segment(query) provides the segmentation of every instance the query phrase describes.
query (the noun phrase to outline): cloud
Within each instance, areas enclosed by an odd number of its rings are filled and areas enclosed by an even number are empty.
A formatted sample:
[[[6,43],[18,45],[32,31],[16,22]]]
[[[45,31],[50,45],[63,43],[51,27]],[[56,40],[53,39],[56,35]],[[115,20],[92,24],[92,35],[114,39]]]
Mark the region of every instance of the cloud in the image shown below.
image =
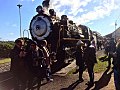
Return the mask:
[[[102,18],[106,17],[104,16],[109,16],[112,11],[113,10],[118,8],[117,4],[116,6],[114,0],[111,0],[111,2],[103,2],[101,5],[94,7],[94,10],[82,15],[79,19],[82,23],[84,22],[88,22],[92,20],[96,20]]]
[[[15,34],[11,32],[12,33],[7,34],[11,36]]]
[[[115,22],[114,22],[109,25],[111,26],[115,26]]]
[[[11,26],[13,27],[17,27],[17,24],[12,24]]]
[[[56,9],[56,12],[59,12],[63,10],[63,8],[65,12],[66,11],[65,13],[70,14],[74,16],[76,16],[79,12],[83,12],[84,11],[83,8],[80,7],[84,7],[92,0],[83,0],[85,1],[77,0],[51,0],[52,4],[52,7]]]
[[[15,28],[19,26],[16,24],[12,24],[11,22],[7,22],[4,24],[8,27],[14,27]]]
[[[80,24],[90,23],[92,21],[100,19],[110,15],[112,11],[119,8],[118,2],[120,1],[118,0],[83,0],[85,1],[81,0],[51,0],[51,7],[55,9],[57,15],[60,16],[64,14],[65,14],[76,23],[82,23]]]

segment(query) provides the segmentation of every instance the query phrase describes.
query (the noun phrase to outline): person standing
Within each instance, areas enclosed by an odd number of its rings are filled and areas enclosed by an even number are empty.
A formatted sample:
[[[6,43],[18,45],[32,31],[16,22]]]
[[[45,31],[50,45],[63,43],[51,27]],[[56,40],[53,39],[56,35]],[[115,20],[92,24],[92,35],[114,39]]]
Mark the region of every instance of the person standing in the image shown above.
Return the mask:
[[[44,62],[43,57],[43,53],[41,49],[37,47],[37,45],[33,40],[30,45],[30,49],[27,54],[26,57],[27,61],[26,64],[28,67],[28,75],[29,73],[28,80],[28,90],[31,89],[33,89],[33,85],[32,84],[35,77],[37,78],[38,88],[37,86],[38,90],[40,88],[41,80],[45,75],[44,72],[45,74],[45,69],[44,71],[45,65],[43,65],[43,60]]]
[[[87,68],[90,80],[91,81],[88,81],[87,85],[93,86],[94,84],[94,69],[93,71],[95,63],[97,63],[96,56],[96,52],[95,47],[89,42],[91,41],[87,41],[86,45],[87,45],[85,49],[84,50],[83,59],[85,60],[86,68]]]
[[[111,59],[113,59],[112,63],[114,66],[114,58],[113,54],[115,53],[116,49],[116,44],[114,40],[114,38],[111,38],[109,42],[108,51],[108,64],[107,68],[110,68],[111,66]]]
[[[116,46],[116,55],[114,55],[115,58],[113,72],[114,70],[114,82],[116,90],[120,90],[120,39],[119,39]]]
[[[41,44],[40,45],[42,46],[40,46],[43,51],[44,58],[46,65],[46,78],[48,82],[52,82],[53,80],[51,77],[51,62],[50,53],[47,46],[47,42],[48,41],[44,40],[40,42]]]
[[[11,71],[15,80],[15,85],[13,86],[15,86],[14,90],[19,90],[20,87],[19,86],[21,83],[21,89],[24,90],[25,90],[25,85],[26,81],[25,76],[26,74],[25,69],[26,71],[25,66],[24,58],[26,54],[26,53],[22,48],[22,43],[20,39],[16,39],[18,40],[15,40],[15,45],[13,49],[12,49],[10,53],[11,63],[10,71]]]
[[[99,42],[100,48],[101,51],[102,49],[102,41]]]
[[[76,51],[75,55],[76,59],[76,65],[80,68],[78,69],[79,75],[79,81],[82,82],[84,81],[82,77],[82,76],[84,69],[84,63],[83,56],[82,47],[83,43],[80,39],[77,43],[76,47]]]

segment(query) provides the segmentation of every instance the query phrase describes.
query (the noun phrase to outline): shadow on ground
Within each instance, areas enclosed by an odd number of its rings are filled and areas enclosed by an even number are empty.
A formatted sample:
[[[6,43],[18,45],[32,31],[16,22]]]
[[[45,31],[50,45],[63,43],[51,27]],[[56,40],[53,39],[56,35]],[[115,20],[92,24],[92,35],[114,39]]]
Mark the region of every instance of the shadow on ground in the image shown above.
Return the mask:
[[[99,80],[95,82],[95,87],[91,90],[99,90],[104,87],[107,86],[111,78],[111,76],[113,72],[113,70],[109,72],[107,72],[111,69],[109,68],[107,68],[107,69],[103,74]]]
[[[76,81],[69,86],[70,87],[59,89],[62,90],[74,90],[78,84],[82,83],[78,81],[80,80],[78,80]]]

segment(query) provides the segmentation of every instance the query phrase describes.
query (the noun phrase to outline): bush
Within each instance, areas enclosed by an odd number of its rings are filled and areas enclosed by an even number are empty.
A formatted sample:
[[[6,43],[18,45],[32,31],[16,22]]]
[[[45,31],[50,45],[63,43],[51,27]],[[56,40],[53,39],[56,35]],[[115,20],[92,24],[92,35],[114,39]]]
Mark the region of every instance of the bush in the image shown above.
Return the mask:
[[[0,44],[0,58],[7,58],[8,57],[10,52],[14,45],[14,42],[12,41],[1,41]]]

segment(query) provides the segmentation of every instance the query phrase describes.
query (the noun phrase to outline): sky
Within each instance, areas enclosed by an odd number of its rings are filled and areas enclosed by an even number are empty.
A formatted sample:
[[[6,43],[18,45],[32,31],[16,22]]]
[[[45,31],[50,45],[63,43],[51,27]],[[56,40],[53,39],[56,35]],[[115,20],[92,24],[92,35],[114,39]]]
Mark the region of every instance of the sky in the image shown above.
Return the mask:
[[[64,14],[68,16],[69,19],[74,21],[77,25],[80,24],[88,26],[92,31],[96,31],[100,33],[103,36],[113,32],[115,29],[115,21],[117,24],[116,28],[120,27],[120,0],[50,0],[50,8],[54,8],[56,12],[56,15],[60,17],[60,16]],[[29,28],[30,22],[34,15],[35,16],[37,14],[36,11],[36,7],[41,4],[43,0],[0,0],[0,41],[3,40],[14,40],[20,37],[20,23],[19,12],[19,8],[16,6],[19,4],[23,5],[22,6],[20,10],[21,12],[21,23],[22,37],[23,35],[23,30],[28,30]],[[27,33],[26,31],[24,36],[28,37]]]

